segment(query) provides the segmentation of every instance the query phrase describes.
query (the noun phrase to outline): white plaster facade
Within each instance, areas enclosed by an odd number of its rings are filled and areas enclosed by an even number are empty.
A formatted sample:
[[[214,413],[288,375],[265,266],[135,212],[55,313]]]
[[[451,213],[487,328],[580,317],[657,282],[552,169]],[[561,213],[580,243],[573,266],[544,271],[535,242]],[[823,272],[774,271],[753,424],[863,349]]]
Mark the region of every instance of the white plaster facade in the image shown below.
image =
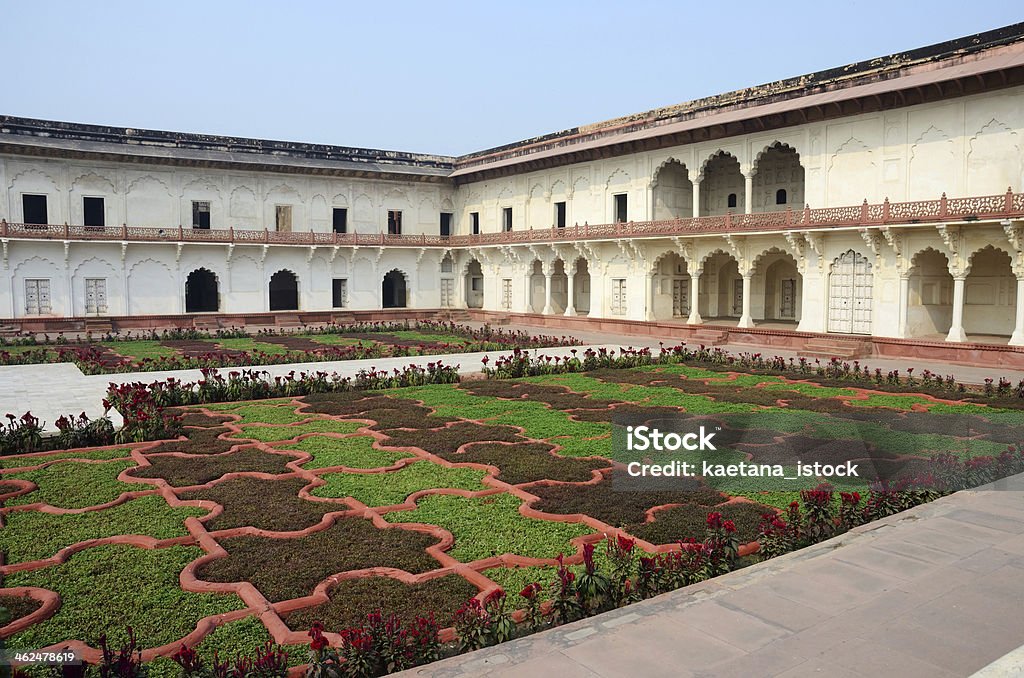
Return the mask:
[[[552,242],[419,246],[414,239],[376,246],[196,242],[140,242],[112,237],[103,242],[4,236],[0,317],[177,314],[189,312],[185,288],[191,272],[204,268],[216,279],[217,313],[263,313],[272,310],[268,287],[275,272],[288,271],[295,282],[296,310],[378,309],[387,304],[384,275],[397,269],[406,289],[405,305],[414,308],[470,307],[493,311],[701,323],[711,318],[749,328],[766,323],[811,332],[965,340],[971,335],[1024,344],[1024,253],[1019,220],[981,219],[874,228],[776,230],[769,233],[707,233],[657,238],[556,239]],[[216,166],[183,167],[137,159],[127,162],[0,153],[0,218],[14,225],[26,221],[24,195],[45,196],[48,223],[83,225],[85,198],[102,198],[105,226],[191,227],[195,202],[208,204],[210,227],[240,231],[280,230],[279,207],[289,207],[292,232],[331,233],[335,209],[345,209],[348,233],[387,233],[390,212],[401,212],[402,236],[438,235],[443,213],[451,215],[451,235],[488,234],[510,230],[558,232],[557,226],[591,225],[848,206],[1003,194],[1024,192],[1024,86],[1000,86],[979,93],[740,134],[498,176],[453,171],[454,180],[408,176],[313,177],[302,167],[247,171]],[[104,304],[95,302],[97,280],[103,280]],[[40,304],[41,287],[47,280],[48,302]],[[1019,41],[1010,55],[1024,55]],[[341,300],[337,280],[345,281]]]

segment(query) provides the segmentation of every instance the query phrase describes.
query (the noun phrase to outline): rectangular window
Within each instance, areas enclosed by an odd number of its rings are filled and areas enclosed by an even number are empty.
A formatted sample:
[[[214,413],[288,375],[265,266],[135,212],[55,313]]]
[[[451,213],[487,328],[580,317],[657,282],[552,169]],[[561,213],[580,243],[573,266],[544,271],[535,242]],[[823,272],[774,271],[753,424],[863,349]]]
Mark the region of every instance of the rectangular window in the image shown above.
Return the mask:
[[[347,208],[333,208],[332,219],[332,224],[333,232],[341,234],[347,233]]]
[[[440,235],[443,237],[448,237],[451,235],[452,213],[441,212],[440,215]]]
[[[566,225],[566,202],[555,202],[555,223],[557,228],[564,228]]]
[[[611,313],[614,315],[626,315],[626,279],[612,279],[613,286],[611,304]]]
[[[86,303],[86,314],[103,314],[107,312],[106,279],[87,278],[85,281]]]
[[[508,232],[512,231],[513,212],[511,207],[507,207],[502,209],[502,217],[503,231]]]
[[[388,210],[388,234],[399,235],[402,233],[402,212],[398,210]]]
[[[292,206],[288,205],[277,205],[275,208],[275,227],[278,232],[292,232]]]
[[[26,301],[26,314],[31,315],[45,315],[51,313],[50,296],[50,279],[26,279],[25,283]]]
[[[192,201],[192,225],[193,229],[202,229],[207,230],[211,228],[210,211],[210,201]]]
[[[613,196],[614,200],[614,208],[615,222],[626,222],[628,219],[628,203],[626,194],[618,194]]]
[[[104,198],[98,197],[83,197],[83,219],[85,227],[105,227],[105,217]]]
[[[332,304],[334,308],[343,308],[347,307],[347,279],[332,279]]]
[[[506,310],[511,310],[512,306],[512,279],[502,279],[502,308]]]
[[[480,234],[480,216],[478,212],[470,212],[470,218],[471,234],[476,235]]]
[[[34,224],[41,225],[48,224],[47,203],[47,196],[43,195],[23,194],[23,216],[25,224]]]

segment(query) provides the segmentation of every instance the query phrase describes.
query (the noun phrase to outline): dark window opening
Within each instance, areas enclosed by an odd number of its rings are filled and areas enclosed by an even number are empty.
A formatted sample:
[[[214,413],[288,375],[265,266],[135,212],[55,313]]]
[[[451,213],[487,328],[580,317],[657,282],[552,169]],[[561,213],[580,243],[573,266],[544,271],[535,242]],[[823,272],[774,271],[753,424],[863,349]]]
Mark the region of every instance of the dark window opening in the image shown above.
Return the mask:
[[[275,224],[277,232],[292,232],[292,207],[289,205],[277,205],[275,208]]]
[[[788,198],[786,189],[778,189],[776,192],[776,196],[775,201],[777,205],[782,205],[787,204],[787,198]]]
[[[480,216],[478,212],[470,212],[470,218],[471,234],[476,235],[480,234]]]
[[[555,215],[556,227],[563,228],[566,226],[566,202],[555,202]]]
[[[508,232],[512,231],[512,226],[513,214],[511,206],[503,209],[503,231]]]
[[[440,235],[443,237],[448,237],[451,235],[452,213],[441,212],[440,215]]]
[[[270,311],[289,310],[298,310],[298,290],[297,277],[289,270],[279,270],[271,278],[269,284],[269,307]]]
[[[334,208],[333,211],[332,221],[333,233],[342,233],[342,234],[347,232],[347,208]]]
[[[347,306],[347,279],[332,279],[332,306],[335,308],[343,308]]]
[[[202,229],[207,230],[211,228],[210,211],[210,201],[192,201],[192,227],[195,229]]]
[[[727,208],[737,208],[737,194],[733,193],[729,193],[727,200]]]
[[[396,270],[392,270],[385,275],[382,284],[382,308],[402,308],[406,307],[406,282],[403,274]]]
[[[619,194],[614,196],[614,206],[615,222],[627,222],[628,204],[627,194]]]
[[[23,197],[23,211],[24,223],[29,224],[48,224],[47,205],[47,196],[43,195],[33,195],[25,194]]]
[[[402,231],[402,212],[397,210],[388,210],[388,234],[396,235],[400,235]]]
[[[185,313],[214,312],[219,311],[219,302],[218,283],[215,275],[207,269],[201,268],[190,272],[185,284]]]
[[[83,197],[83,211],[84,225],[88,227],[105,227],[105,218],[104,199],[96,197]]]

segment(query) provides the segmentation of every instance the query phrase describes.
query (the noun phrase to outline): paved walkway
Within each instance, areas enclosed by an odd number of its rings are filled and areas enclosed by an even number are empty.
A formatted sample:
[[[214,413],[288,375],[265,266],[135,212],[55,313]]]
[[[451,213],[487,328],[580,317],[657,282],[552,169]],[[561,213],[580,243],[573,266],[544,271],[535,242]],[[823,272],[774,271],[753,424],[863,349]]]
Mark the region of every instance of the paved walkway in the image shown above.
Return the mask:
[[[84,375],[73,362],[37,365],[0,366],[0,417],[9,412],[20,415],[29,410],[43,421],[49,431],[56,418],[62,415],[84,412],[92,419],[103,414],[102,403],[110,383],[151,382],[173,377],[185,381],[197,381],[203,377],[199,369],[90,375]],[[440,360],[445,364],[457,366],[462,374],[480,373],[485,355],[492,364],[497,358],[509,356],[512,351],[493,351],[457,354],[284,364],[267,366],[222,368],[223,372],[246,369],[265,370],[273,376],[283,376],[293,371],[297,373],[322,371],[352,377],[364,369],[392,370],[413,364],[422,366]],[[568,357],[573,349],[581,353],[588,348],[618,349],[618,345],[597,344],[592,346],[540,349],[530,349],[528,353],[556,357]],[[120,415],[110,412],[115,427],[121,424]]]
[[[1019,675],[1024,665],[1024,653],[1007,654],[1024,645],[1024,474],[999,483],[1001,490],[962,492],[869,525],[813,547],[615,611],[396,675],[446,678],[463,676],[516,677],[643,677],[850,676],[890,675],[929,677],[969,676],[994,662],[981,676]]]
[[[185,370],[115,374],[85,375],[72,363],[0,366],[0,417],[9,412],[20,415],[28,410],[42,419],[50,430],[54,420],[61,415],[84,412],[92,418],[103,415],[102,402],[109,384],[142,381],[147,383],[172,376],[185,381],[195,381],[202,377],[199,370]],[[358,371],[372,367],[389,370],[414,364],[421,365],[441,359],[446,364],[458,365],[462,374],[479,373],[485,354],[492,362],[496,357],[508,355],[509,351],[304,363],[253,367],[278,376],[289,372],[316,371],[336,372],[344,376],[354,376]],[[943,375],[952,374],[959,380],[968,383],[981,383],[986,378],[1006,377],[1015,383],[1024,377],[1024,372],[995,368],[974,367],[918,360],[889,360],[868,358],[862,363],[884,370],[914,368],[917,375],[926,369]],[[589,345],[575,348],[581,352],[587,348],[651,347],[656,350],[662,340],[667,346],[675,343],[672,338],[643,337],[593,331],[573,333],[572,337]],[[723,345],[723,349],[733,353],[758,352],[771,356],[796,357],[796,351],[740,345]],[[567,357],[571,348],[530,349],[533,354]],[[520,329],[532,334],[551,334],[550,328],[513,324],[505,329]],[[121,425],[120,415],[112,411],[111,417],[115,426]],[[468,323],[478,327],[482,323]]]

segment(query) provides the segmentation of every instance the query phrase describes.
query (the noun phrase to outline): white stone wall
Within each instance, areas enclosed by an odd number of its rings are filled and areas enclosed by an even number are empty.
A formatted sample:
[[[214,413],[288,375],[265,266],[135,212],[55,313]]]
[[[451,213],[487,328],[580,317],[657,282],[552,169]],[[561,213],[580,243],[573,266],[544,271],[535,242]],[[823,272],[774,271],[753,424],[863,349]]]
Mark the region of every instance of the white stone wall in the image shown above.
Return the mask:
[[[192,201],[210,202],[211,229],[276,229],[275,208],[279,205],[291,206],[293,231],[331,232],[333,207],[348,209],[348,232],[373,233],[387,232],[387,210],[402,210],[403,234],[439,234],[440,212],[453,212],[454,188],[432,183],[317,178],[302,175],[138,166],[105,162],[65,161],[0,155],[0,180],[6,190],[0,198],[0,218],[15,223],[23,222],[22,194],[46,194],[49,224],[83,224],[83,197],[103,197],[107,224],[166,228],[192,225]]]
[[[51,317],[84,316],[87,279],[105,280],[108,316],[185,313],[185,282],[192,271],[203,267],[217,276],[221,313],[262,313],[269,309],[268,283],[276,271],[289,270],[298,280],[299,310],[331,310],[333,278],[347,279],[348,309],[379,309],[383,276],[396,268],[407,280],[409,308],[441,307],[442,279],[452,280],[450,305],[496,311],[565,313],[643,321],[672,318],[671,279],[681,274],[663,268],[667,253],[676,253],[698,285],[689,302],[698,315],[736,317],[732,303],[736,282],[747,278],[750,291],[747,314],[737,322],[757,324],[778,315],[780,281],[798,275],[795,327],[803,331],[828,332],[833,267],[844,252],[853,252],[870,262],[872,282],[866,326],[873,335],[910,337],[942,334],[954,321],[954,289],[959,283],[964,299],[962,320],[968,334],[1005,335],[1013,330],[1019,276],[1024,276],[1024,256],[1000,225],[981,223],[944,231],[928,225],[862,233],[854,229],[815,234],[741,236],[452,249],[452,272],[441,274],[441,248],[191,244],[95,243],[11,239],[5,243],[0,292],[0,317],[23,317],[27,314],[26,280],[49,280]],[[724,213],[730,192],[738,194],[735,211],[854,205],[863,202],[920,200],[1024,190],[1024,87],[954,100],[579,164],[452,187],[426,182],[320,178],[297,174],[243,172],[0,156],[0,219],[22,222],[22,194],[46,194],[49,223],[83,223],[83,197],[104,197],[106,225],[191,227],[192,201],[209,201],[212,228],[274,229],[276,206],[291,205],[293,231],[330,232],[332,207],[348,209],[348,232],[379,233],[386,230],[388,210],[403,211],[403,234],[437,234],[441,211],[454,211],[453,234],[469,233],[469,212],[479,212],[482,233],[499,231],[504,208],[512,208],[514,230],[551,228],[557,202],[565,202],[567,224],[613,222],[615,195],[627,195],[629,220],[690,216],[696,197],[705,213]],[[709,176],[709,161],[717,156],[738,164],[739,172],[724,178]],[[475,259],[484,277],[483,291],[468,291],[467,270]],[[930,249],[943,255],[943,266],[918,267],[914,255]],[[771,149],[791,149],[799,155],[799,167],[780,161]],[[504,306],[503,281],[511,280],[511,308]],[[678,164],[687,170],[662,177],[658,170]],[[779,188],[787,190],[787,206],[774,204]],[[713,266],[715,252],[729,268]]]
[[[733,212],[743,212],[745,194],[742,175],[750,174],[754,183],[753,211],[772,211],[776,207],[764,197],[786,184],[773,178],[760,186],[758,160],[776,143],[796,150],[804,171],[803,186],[793,186],[791,202],[796,210],[805,203],[817,207],[857,205],[866,199],[870,202],[937,199],[944,191],[948,197],[1003,194],[1009,186],[1015,191],[1024,189],[1024,89],[1019,87],[937,103],[848,117],[704,143],[698,143],[466,184],[458,188],[458,233],[469,233],[469,212],[480,212],[481,232],[499,232],[501,207],[513,207],[514,229],[551,228],[555,202],[566,201],[568,225],[612,223],[612,194],[627,193],[629,220],[638,221],[667,216],[668,208],[656,197],[658,168],[675,159],[686,167],[690,182],[703,177],[707,162],[721,152],[737,160],[742,174],[727,191],[714,181],[701,190],[702,214],[724,214],[727,193],[738,192],[738,206]]]

